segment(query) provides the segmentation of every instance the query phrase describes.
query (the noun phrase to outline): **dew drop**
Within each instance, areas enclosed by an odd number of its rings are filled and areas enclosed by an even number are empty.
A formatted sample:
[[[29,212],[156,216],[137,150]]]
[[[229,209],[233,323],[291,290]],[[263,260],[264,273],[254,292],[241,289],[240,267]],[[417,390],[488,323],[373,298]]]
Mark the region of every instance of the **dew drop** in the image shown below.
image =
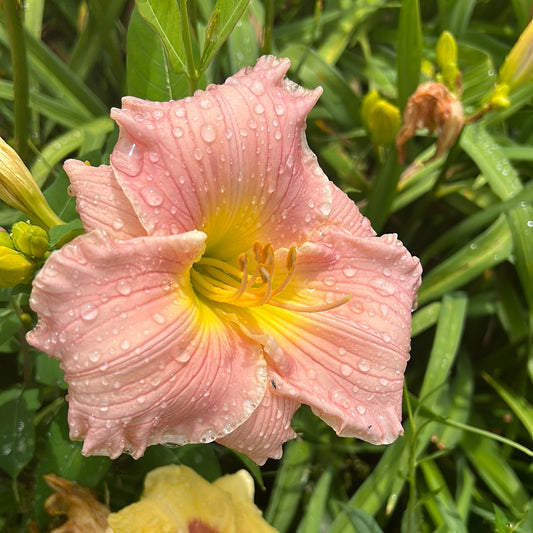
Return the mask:
[[[261,96],[265,91],[264,85],[258,80],[255,80],[250,87],[251,92],[257,96]]]
[[[216,138],[216,128],[211,124],[205,124],[201,127],[200,134],[202,138],[205,142],[210,143],[214,142]]]
[[[95,350],[97,349],[90,351],[88,356],[90,360],[91,361],[95,363],[99,361],[101,357],[101,353],[100,350]]]
[[[351,265],[345,265],[342,270],[343,270],[344,275],[349,278],[353,278],[356,273],[356,268]]]
[[[137,397],[137,401],[139,404],[143,404],[146,400],[146,397],[143,395],[141,395]]]
[[[324,216],[328,216],[331,212],[332,208],[332,205],[329,203],[324,203],[320,205],[319,205],[318,209]]]
[[[90,304],[84,304],[80,309],[80,315],[83,320],[88,321],[92,321],[98,316],[99,312],[98,308],[94,306],[95,305],[88,303]]]
[[[193,150],[193,155],[196,160],[199,161],[201,160],[203,155],[201,150],[198,147]]]
[[[265,110],[264,106],[261,104],[256,104],[256,107],[255,105],[254,109],[257,114],[263,114]]]
[[[148,205],[154,207],[160,206],[163,203],[164,199],[163,193],[159,189],[155,187],[146,187],[141,190],[141,195]]]
[[[160,313],[154,313],[152,316],[153,319],[156,323],[161,325],[165,323],[166,321],[166,320],[165,316]]]
[[[274,109],[276,114],[279,116],[283,115],[285,112],[285,107],[281,104],[276,104]]]
[[[362,359],[358,364],[358,368],[363,372],[369,372],[371,368],[370,362],[368,360],[364,359]]]
[[[126,350],[130,347],[130,343],[127,339],[123,339],[125,340],[121,341],[120,346],[121,349]]]
[[[336,282],[335,278],[331,277],[326,277],[323,282],[324,282],[325,285],[329,287],[333,287],[336,283]]]
[[[183,136],[184,132],[182,128],[180,127],[175,127],[172,131],[172,133],[175,138],[179,138]]]
[[[356,409],[357,409],[357,411],[360,415],[364,415],[366,413],[367,409],[362,405],[358,405]]]
[[[346,364],[342,364],[341,367],[341,374],[346,377],[350,376],[352,374],[353,370],[350,366]]]
[[[121,294],[125,296],[129,295],[131,292],[131,287],[129,283],[125,280],[119,280],[116,285],[117,291]]]

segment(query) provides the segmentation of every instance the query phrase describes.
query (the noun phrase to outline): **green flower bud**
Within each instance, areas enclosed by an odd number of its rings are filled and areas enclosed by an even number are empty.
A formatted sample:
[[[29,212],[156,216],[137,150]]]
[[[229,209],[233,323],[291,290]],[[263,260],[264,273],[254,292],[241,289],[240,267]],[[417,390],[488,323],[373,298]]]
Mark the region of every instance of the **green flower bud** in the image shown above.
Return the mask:
[[[457,47],[456,42],[452,34],[446,31],[440,35],[436,45],[436,60],[440,70],[440,74],[437,81],[441,81],[450,90],[460,92],[461,82],[461,74],[457,66]]]
[[[22,253],[5,246],[0,246],[0,288],[10,288],[22,283],[30,283],[37,266]]]
[[[35,182],[32,176],[18,155],[4,140],[0,138],[0,199],[8,205],[26,214],[32,221],[46,229],[64,223],[52,210],[46,201],[41,191]]]
[[[363,122],[370,136],[373,143],[380,145],[393,143],[400,126],[400,113],[398,108],[384,99],[380,97],[377,91],[372,91],[367,94],[363,100],[361,108],[361,114]]]
[[[25,222],[18,222],[13,225],[11,237],[14,245],[16,249],[25,254],[32,257],[41,258],[45,255],[49,248],[49,240],[47,232],[42,227],[31,225]]]

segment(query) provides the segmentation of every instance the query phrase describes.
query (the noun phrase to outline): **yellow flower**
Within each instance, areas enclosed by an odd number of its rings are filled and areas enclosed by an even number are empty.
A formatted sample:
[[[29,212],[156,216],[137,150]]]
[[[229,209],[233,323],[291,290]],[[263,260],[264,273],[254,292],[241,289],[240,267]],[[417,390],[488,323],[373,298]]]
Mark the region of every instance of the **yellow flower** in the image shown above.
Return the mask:
[[[520,36],[517,42],[507,56],[499,72],[498,84],[504,84],[508,85],[511,91],[529,81],[533,78],[533,19]]]
[[[8,205],[24,213],[38,225],[46,229],[64,223],[51,209],[29,171],[18,155],[4,140],[0,137],[0,199]]]
[[[109,533],[174,533],[183,531],[189,533],[276,533],[274,529],[264,520],[259,509],[253,504],[254,484],[249,472],[241,470],[235,474],[223,476],[211,484],[186,466],[170,465],[152,470],[146,477],[144,491],[139,502],[132,504],[108,517]]]

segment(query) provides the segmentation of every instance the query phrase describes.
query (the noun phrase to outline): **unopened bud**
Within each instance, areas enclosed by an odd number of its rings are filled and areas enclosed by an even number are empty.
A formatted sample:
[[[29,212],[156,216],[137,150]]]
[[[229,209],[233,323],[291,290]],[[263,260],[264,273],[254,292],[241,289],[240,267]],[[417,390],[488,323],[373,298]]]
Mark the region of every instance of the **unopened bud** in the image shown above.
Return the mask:
[[[64,223],[52,210],[46,201],[41,191],[35,182],[32,176],[18,155],[4,140],[0,138],[0,199],[8,205],[24,213],[33,221],[37,224],[47,229]]]
[[[373,143],[379,145],[390,144],[394,142],[396,134],[400,125],[400,113],[398,108],[384,99],[380,97],[377,91],[372,91],[367,94],[363,100],[361,111],[362,120],[368,132]]]
[[[7,288],[13,287],[19,284],[30,282],[37,267],[35,264],[22,253],[5,246],[0,246],[0,288]]]
[[[47,232],[43,228],[23,222],[18,222],[13,225],[11,237],[15,248],[26,255],[37,258],[43,258],[49,248],[49,240]]]
[[[455,92],[461,92],[461,74],[457,66],[457,47],[456,42],[453,36],[450,32],[445,31],[440,36],[436,45],[436,60],[440,70],[439,81],[442,81],[447,88]]]
[[[533,79],[533,19],[521,35],[516,43],[507,56],[499,72],[498,84],[507,84],[511,91],[515,89],[519,86]]]

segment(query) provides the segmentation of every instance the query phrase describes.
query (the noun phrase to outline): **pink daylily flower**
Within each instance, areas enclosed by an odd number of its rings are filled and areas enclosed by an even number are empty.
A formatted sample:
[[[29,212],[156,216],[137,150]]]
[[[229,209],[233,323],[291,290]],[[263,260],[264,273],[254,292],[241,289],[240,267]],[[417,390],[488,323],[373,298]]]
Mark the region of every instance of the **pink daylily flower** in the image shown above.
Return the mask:
[[[180,444],[215,441],[247,454],[258,463],[281,456],[282,443],[296,436],[289,424],[301,402],[308,405],[341,436],[355,436],[375,444],[392,442],[401,432],[402,377],[409,356],[411,312],[421,275],[420,264],[393,234],[378,237],[352,201],[326,178],[304,137],[306,116],[321,94],[321,89],[307,90],[284,78],[290,64],[288,60],[262,56],[254,67],[242,70],[221,84],[179,101],[156,103],[128,97],[110,114],[121,129],[109,166],[91,167],[73,159],[64,163],[86,233],[52,254],[35,280],[30,303],[40,319],[28,336],[30,344],[60,360],[68,386],[70,437],[84,440],[83,453],[116,456],[126,451],[139,458],[148,445],[164,442]]]

